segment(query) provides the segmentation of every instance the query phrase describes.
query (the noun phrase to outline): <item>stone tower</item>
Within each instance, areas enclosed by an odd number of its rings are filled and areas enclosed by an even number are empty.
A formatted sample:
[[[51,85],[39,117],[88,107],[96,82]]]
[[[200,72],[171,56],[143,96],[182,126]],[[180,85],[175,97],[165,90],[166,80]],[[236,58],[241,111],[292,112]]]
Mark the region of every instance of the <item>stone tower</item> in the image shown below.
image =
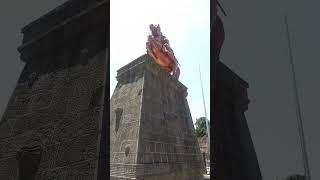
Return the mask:
[[[110,122],[110,167],[111,179],[131,179],[158,180],[162,179],[169,180],[196,180],[201,178],[204,171],[204,167],[191,116],[186,97],[187,95],[187,88],[163,70],[153,61],[149,55],[144,55],[118,70],[117,78],[118,82],[111,99]]]
[[[106,86],[107,49],[106,45],[108,32],[107,25],[107,0],[71,0],[21,29],[24,35],[23,43],[19,48],[21,59],[26,63],[0,123],[0,180],[11,179],[37,180],[58,179],[100,179],[106,171],[106,146],[107,140],[104,133],[106,124],[103,120],[104,90]]]
[[[240,77],[224,64],[220,61],[217,61],[216,75],[213,92],[214,105],[212,109],[214,116],[212,129],[213,141],[212,140],[213,148],[213,163],[212,178],[219,180],[262,180],[259,164],[250,132],[245,115],[245,111],[247,111],[249,102],[247,91],[249,84]]]

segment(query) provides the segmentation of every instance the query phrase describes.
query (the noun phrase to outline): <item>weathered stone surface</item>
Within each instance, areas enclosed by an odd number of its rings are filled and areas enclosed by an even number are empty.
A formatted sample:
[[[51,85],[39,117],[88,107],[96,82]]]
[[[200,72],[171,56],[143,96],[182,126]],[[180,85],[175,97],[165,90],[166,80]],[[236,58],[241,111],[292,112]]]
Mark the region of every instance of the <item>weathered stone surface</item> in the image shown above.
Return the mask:
[[[202,175],[204,171],[204,167],[191,116],[186,97],[187,95],[187,88],[161,68],[148,55],[144,55],[118,70],[118,83],[111,98],[110,117],[110,135],[111,139],[110,152],[110,157],[111,179],[124,179],[128,178],[145,179],[176,179],[191,180],[199,179]]]
[[[261,180],[262,178],[259,165],[250,133],[244,113],[248,108],[249,100],[247,94],[248,83],[243,80],[226,66],[222,62],[218,61],[217,63],[216,76],[214,83],[213,97],[214,101],[213,112],[214,116],[212,129],[213,131],[213,154],[212,152],[213,158],[212,162],[213,166],[211,170],[212,174],[211,177],[218,180]]]
[[[22,59],[26,64],[0,123],[0,179],[17,179],[19,175],[26,173],[32,179],[42,180],[53,179],[97,179],[100,142],[101,144],[101,114],[103,110],[107,58],[106,39],[107,35],[106,24],[106,1],[92,1],[84,0],[76,1],[72,0],[24,28],[23,32],[25,36],[23,44],[19,49]],[[39,153],[27,153],[33,151],[31,147],[40,147]],[[61,15],[66,17],[61,19]],[[30,164],[29,169],[26,167]]]

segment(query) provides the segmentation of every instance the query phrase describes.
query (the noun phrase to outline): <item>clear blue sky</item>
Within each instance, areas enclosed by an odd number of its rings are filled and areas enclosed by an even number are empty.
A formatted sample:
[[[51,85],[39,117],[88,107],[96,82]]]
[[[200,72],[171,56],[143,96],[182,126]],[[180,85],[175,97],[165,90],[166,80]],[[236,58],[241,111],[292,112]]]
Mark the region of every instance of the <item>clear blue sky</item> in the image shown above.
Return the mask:
[[[201,69],[202,78],[208,119],[210,119],[210,26],[210,0],[165,0],[161,1],[149,0],[111,0],[110,5],[111,12],[110,15],[110,68],[110,98],[116,85],[116,71],[123,66],[137,58],[146,52],[145,43],[150,32],[149,28],[149,24],[160,24],[162,32],[169,40],[172,48],[181,66],[181,71],[180,80],[188,89],[188,101],[194,123],[196,118],[204,116],[204,109],[202,99],[199,72],[199,64]]]

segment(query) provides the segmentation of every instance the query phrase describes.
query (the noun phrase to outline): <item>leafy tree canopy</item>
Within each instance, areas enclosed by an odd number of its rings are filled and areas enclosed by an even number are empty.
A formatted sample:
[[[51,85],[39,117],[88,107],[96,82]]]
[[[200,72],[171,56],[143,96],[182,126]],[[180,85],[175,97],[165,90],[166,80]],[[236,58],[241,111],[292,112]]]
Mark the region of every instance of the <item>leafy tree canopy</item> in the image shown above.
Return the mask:
[[[206,119],[205,117],[201,117],[197,119],[196,120],[195,124],[196,128],[196,133],[197,137],[201,137],[203,136],[207,133],[206,124]],[[210,125],[210,120],[209,122],[209,127]]]

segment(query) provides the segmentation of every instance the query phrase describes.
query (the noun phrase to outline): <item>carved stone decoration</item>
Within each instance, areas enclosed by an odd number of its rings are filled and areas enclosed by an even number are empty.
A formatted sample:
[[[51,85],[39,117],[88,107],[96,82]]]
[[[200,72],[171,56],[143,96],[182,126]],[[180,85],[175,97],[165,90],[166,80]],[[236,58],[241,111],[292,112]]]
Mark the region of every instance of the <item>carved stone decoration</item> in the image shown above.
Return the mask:
[[[180,74],[180,69],[178,66],[179,64],[169,43],[169,41],[162,33],[160,28],[160,24],[156,25],[151,24],[149,27],[151,31],[151,35],[148,36],[148,40],[146,44],[147,52],[153,59],[153,60],[169,73],[175,77],[177,79],[179,78]]]

